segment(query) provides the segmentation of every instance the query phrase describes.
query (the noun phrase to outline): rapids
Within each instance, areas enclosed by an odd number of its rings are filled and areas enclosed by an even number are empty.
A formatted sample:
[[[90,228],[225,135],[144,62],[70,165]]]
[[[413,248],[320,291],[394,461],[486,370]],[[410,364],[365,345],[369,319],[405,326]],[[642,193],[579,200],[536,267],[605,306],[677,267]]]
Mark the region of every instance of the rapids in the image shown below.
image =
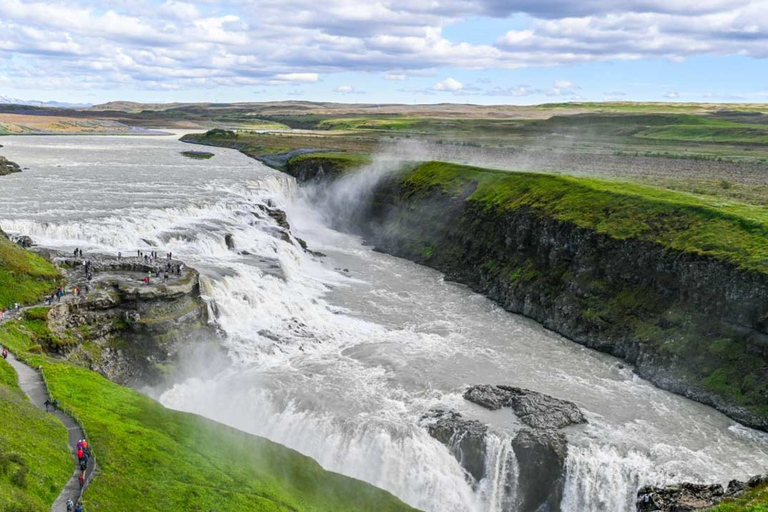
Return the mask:
[[[0,179],[0,227],[9,232],[29,235],[40,245],[58,249],[128,254],[150,246],[173,253],[201,271],[205,298],[212,306],[228,358],[223,368],[190,350],[184,379],[155,393],[165,406],[193,412],[284,444],[318,460],[325,468],[370,482],[388,490],[413,506],[432,512],[514,510],[514,482],[507,481],[518,465],[506,441],[516,427],[509,411],[489,412],[463,400],[460,394],[468,384],[507,384],[525,387],[578,403],[590,424],[567,430],[570,447],[563,511],[632,511],[639,486],[683,481],[722,482],[767,471],[768,435],[744,428],[714,410],[655,388],[613,359],[573,343],[524,318],[507,313],[483,297],[445,280],[438,272],[373,251],[356,238],[328,228],[327,211],[316,208],[290,178],[231,150],[214,148],[215,158],[206,161],[190,160],[178,153],[190,147],[170,137],[27,137],[3,138],[3,155],[29,169]],[[486,478],[473,490],[455,459],[418,424],[421,414],[435,406],[450,407],[490,425]],[[289,243],[275,236],[275,225],[251,215],[263,204],[286,209],[294,234],[328,257],[320,258],[305,253],[294,238]],[[237,250],[228,250],[224,235],[233,234]]]

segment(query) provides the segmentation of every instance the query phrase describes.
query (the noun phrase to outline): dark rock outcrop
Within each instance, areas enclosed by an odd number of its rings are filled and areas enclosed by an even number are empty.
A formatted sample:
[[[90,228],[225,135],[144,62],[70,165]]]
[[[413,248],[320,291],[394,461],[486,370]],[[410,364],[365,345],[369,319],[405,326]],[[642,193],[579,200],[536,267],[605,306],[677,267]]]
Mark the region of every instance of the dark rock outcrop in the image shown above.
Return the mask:
[[[69,257],[60,257],[55,259],[64,272],[70,287],[80,285],[84,293],[68,301],[54,304],[48,314],[48,323],[52,333],[69,342],[47,348],[63,356],[74,359],[116,382],[127,385],[158,384],[171,371],[180,353],[198,340],[212,339],[214,333],[207,323],[207,308],[200,296],[199,276],[196,270],[186,267],[181,275],[165,280],[153,279],[150,285],[144,285],[143,279],[151,268],[136,258],[119,259],[93,256],[90,271],[93,277],[91,281],[87,280],[81,260]]]
[[[477,421],[464,419],[461,414],[448,410],[435,409],[430,411],[422,417],[421,423],[428,431],[430,435],[448,447],[451,452],[464,469],[472,476],[476,483],[485,477],[486,439],[488,430],[487,426]]]
[[[518,512],[559,512],[562,498],[565,480],[565,465],[568,451],[565,437],[560,433],[551,431],[532,429],[522,429],[512,441],[512,446],[518,463],[519,471],[517,490]]]
[[[706,509],[717,505],[724,497],[724,488],[718,484],[709,485],[684,483],[666,488],[643,487],[638,493],[637,512],[689,512]]]
[[[505,407],[511,408],[521,421],[534,428],[541,429],[556,430],[572,425],[586,423],[586,419],[580,409],[571,402],[554,398],[544,394],[520,388],[501,385],[497,386],[483,385],[477,385],[469,388],[464,394],[464,398],[468,400],[491,410],[495,410]]]
[[[759,486],[768,485],[768,474],[755,476],[746,482],[731,480],[725,490],[720,484],[703,484],[683,483],[662,488],[651,486],[642,487],[637,495],[636,512],[691,512],[708,509],[717,505],[727,498],[737,498],[747,491]]]
[[[568,451],[565,437],[560,433],[548,430],[526,428],[517,432],[514,438],[501,441],[510,445],[517,461],[517,471],[503,476],[508,480],[505,489],[516,489],[515,494],[507,498],[505,512],[558,512],[562,498],[565,479],[565,465]],[[428,412],[422,417],[421,422],[431,436],[445,445],[465,470],[472,484],[477,485],[482,479],[487,477],[488,427],[479,421],[465,419],[461,414],[450,410],[436,409]]]
[[[0,176],[7,175],[13,173],[21,172],[21,167],[17,164],[11,161],[4,157],[0,156]]]
[[[32,238],[26,235],[17,235],[9,237],[11,240],[20,246],[27,249],[33,247],[34,243]]]
[[[521,314],[576,342],[628,361],[639,375],[662,388],[713,407],[750,427],[768,431],[768,282],[768,275],[744,269],[709,256],[676,250],[649,241],[615,238],[546,214],[526,205],[510,208],[492,207],[471,197],[478,184],[470,179],[429,187],[421,185],[432,178],[415,173],[382,179],[362,203],[339,218],[335,227],[361,235],[378,250],[443,271],[447,279],[462,283],[494,300],[510,312]],[[464,191],[445,191],[462,184]]]
[[[235,244],[234,235],[228,233],[228,234],[225,235],[225,243],[228,249],[233,250],[235,249]]]

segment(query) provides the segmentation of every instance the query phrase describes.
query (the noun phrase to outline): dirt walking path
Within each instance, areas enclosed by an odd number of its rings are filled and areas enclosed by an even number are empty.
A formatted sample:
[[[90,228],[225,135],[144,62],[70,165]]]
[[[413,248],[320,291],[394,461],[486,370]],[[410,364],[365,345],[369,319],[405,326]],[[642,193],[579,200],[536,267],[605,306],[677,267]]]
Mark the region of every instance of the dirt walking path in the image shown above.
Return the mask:
[[[88,462],[85,487],[81,490],[78,479],[80,471],[76,453],[78,440],[85,439],[84,432],[74,419],[60,410],[53,412],[51,407],[52,413],[64,424],[68,431],[68,439],[74,462],[75,468],[74,473],[63,489],[51,508],[51,512],[65,512],[67,499],[71,499],[75,504],[80,498],[82,493],[91,481],[95,467],[95,458],[91,457]],[[9,353],[7,360],[16,371],[18,375],[19,386],[29,398],[32,404],[43,410],[46,410],[45,403],[49,396],[45,383],[40,373],[17,359],[13,354]]]

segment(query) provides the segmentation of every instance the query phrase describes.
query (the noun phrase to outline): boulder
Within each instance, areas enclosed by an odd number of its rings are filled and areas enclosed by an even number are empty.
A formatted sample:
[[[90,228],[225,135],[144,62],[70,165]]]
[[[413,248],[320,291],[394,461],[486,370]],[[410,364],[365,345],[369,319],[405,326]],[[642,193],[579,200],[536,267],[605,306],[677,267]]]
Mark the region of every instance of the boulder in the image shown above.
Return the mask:
[[[477,385],[469,388],[464,395],[465,399],[491,410],[497,410],[504,407],[510,407],[522,422],[534,428],[541,429],[557,430],[572,425],[586,423],[586,419],[580,409],[573,403],[530,390],[502,385],[497,386],[483,385]]]
[[[4,157],[0,156],[0,176],[18,172],[21,172],[21,169],[19,165],[13,162],[8,160]]]
[[[721,484],[701,484],[683,483],[678,485],[662,488],[647,486],[640,489],[636,506],[638,512],[691,512],[706,509],[717,505],[725,497],[725,492]]]
[[[505,485],[504,493],[516,492],[505,500],[504,512],[555,512],[560,510],[565,478],[565,465],[568,452],[566,439],[561,433],[550,430],[532,429],[525,428],[519,431],[511,441],[503,441],[511,444],[517,463],[517,471],[510,471],[505,477],[511,485]],[[465,470],[473,486],[486,477],[486,467],[488,427],[481,422],[465,419],[461,414],[451,410],[433,409],[422,416],[421,423],[428,431],[431,436],[446,445]]]
[[[431,436],[448,447],[452,454],[473,479],[475,483],[485,478],[486,437],[488,430],[487,426],[477,421],[464,419],[461,414],[454,411],[441,409],[432,409],[421,417],[421,425],[425,427]]]
[[[641,488],[637,496],[636,511],[641,512],[689,512],[708,509],[718,504],[726,498],[736,498],[740,496],[746,491],[762,485],[768,485],[768,474],[754,476],[746,482],[731,479],[725,491],[720,484],[701,484],[683,483],[663,488],[648,486]]]
[[[225,236],[225,241],[226,245],[229,250],[234,250],[235,246],[234,235],[227,233]]]
[[[522,429],[512,441],[512,445],[518,464],[517,507],[514,512],[559,512],[562,499],[566,472],[565,466],[568,452],[567,443],[563,434],[551,430],[529,429]]]
[[[26,235],[19,235],[17,236],[12,236],[12,240],[20,246],[24,248],[31,248],[34,244],[32,238]]]

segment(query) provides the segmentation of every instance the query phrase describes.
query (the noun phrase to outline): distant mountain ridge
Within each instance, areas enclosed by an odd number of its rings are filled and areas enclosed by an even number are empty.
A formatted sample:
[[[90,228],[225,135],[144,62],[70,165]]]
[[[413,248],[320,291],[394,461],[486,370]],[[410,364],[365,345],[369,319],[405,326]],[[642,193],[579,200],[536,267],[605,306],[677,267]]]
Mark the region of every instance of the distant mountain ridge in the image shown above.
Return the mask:
[[[53,101],[49,101],[45,102],[37,100],[22,100],[17,98],[13,98],[5,96],[0,96],[0,104],[16,105],[20,105],[42,107],[67,108],[86,108],[91,106],[91,104],[81,103],[72,103]]]

